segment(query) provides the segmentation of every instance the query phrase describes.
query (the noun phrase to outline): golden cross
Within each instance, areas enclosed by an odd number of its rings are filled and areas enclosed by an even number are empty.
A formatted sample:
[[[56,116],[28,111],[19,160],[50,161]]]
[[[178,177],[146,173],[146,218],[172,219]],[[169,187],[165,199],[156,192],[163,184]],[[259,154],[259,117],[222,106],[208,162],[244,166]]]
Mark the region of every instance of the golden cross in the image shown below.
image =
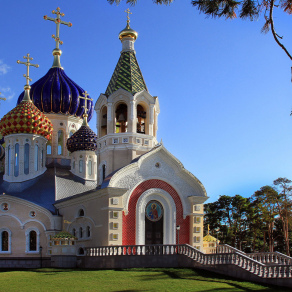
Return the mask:
[[[33,66],[37,68],[40,66],[37,64],[32,64],[31,65],[30,60],[33,60],[33,58],[31,58],[29,53],[28,52],[27,56],[22,57],[27,60],[26,62],[22,62],[19,60],[17,60],[18,65],[19,64],[23,64],[27,66],[27,74],[25,74],[22,76],[26,78],[26,85],[29,86],[29,81],[33,81],[31,80],[33,79],[29,78],[29,67],[32,66]]]
[[[0,97],[0,100],[4,100],[5,102],[6,98],[4,97]],[[0,94],[1,96],[1,91]]]
[[[93,99],[87,97],[90,95],[86,92],[88,91],[86,91],[82,94],[85,96],[80,96],[78,97],[85,100],[85,105],[81,107],[83,107],[85,111],[85,114],[83,115],[87,116],[88,109],[87,108],[87,100],[89,100],[93,101]]]
[[[127,23],[129,26],[130,20],[129,14],[132,14],[130,11],[129,7],[128,9],[123,12],[126,12],[127,14]]]
[[[59,44],[63,45],[62,44],[64,43],[60,40],[60,35],[59,37],[60,31],[60,24],[63,24],[68,26],[69,27],[73,26],[71,22],[65,22],[60,19],[60,15],[61,16],[63,17],[65,14],[60,12],[60,8],[58,7],[57,9],[52,11],[52,14],[56,14],[57,16],[57,18],[53,18],[49,17],[46,15],[43,17],[45,20],[49,20],[55,22],[56,24],[56,35],[52,35],[52,38],[54,38],[56,42],[56,48],[59,49]]]

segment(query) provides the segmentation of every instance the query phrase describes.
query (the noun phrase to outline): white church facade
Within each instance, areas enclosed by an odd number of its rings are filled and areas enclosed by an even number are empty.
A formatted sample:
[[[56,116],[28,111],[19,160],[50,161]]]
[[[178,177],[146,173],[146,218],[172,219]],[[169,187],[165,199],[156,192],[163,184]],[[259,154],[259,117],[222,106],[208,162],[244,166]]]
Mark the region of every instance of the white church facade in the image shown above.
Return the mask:
[[[126,28],[120,32],[119,37],[122,44],[121,54],[111,79],[105,92],[95,102],[86,91],[68,77],[61,66],[60,59],[62,52],[59,48],[60,36],[55,35],[56,47],[53,51],[54,61],[47,74],[29,86],[29,67],[36,65],[30,63],[30,56],[25,56],[26,62],[18,62],[27,66],[27,84],[18,99],[17,106],[3,117],[0,122],[0,131],[4,138],[5,157],[3,157],[5,168],[0,180],[0,258],[27,258],[43,256],[48,258],[54,255],[54,237],[62,232],[69,232],[75,240],[76,255],[84,255],[87,247],[117,245],[188,244],[203,251],[203,204],[208,198],[204,187],[198,179],[183,167],[182,163],[167,150],[163,144],[157,142],[158,116],[160,112],[158,97],[150,94],[137,61],[134,46],[138,33],[130,28],[128,19]],[[69,22],[57,21],[63,16],[59,8],[54,12],[56,19],[46,16],[45,20],[54,21],[59,28],[60,24],[71,26]],[[96,134],[88,125],[87,121],[93,117],[94,110],[96,114]],[[34,77],[38,70],[32,68]]]

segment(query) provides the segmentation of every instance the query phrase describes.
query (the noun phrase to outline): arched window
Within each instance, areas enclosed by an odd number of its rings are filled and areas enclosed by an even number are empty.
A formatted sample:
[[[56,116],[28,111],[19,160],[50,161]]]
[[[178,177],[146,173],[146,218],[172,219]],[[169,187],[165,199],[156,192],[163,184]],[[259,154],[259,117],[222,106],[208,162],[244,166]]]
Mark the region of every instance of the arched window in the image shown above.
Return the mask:
[[[83,238],[83,229],[81,226],[79,229],[79,238]]]
[[[74,228],[73,227],[72,234],[75,238],[76,236],[76,229]]]
[[[91,176],[92,174],[92,162],[90,159],[88,162],[88,175]]]
[[[39,165],[38,161],[39,153],[38,155],[39,150],[38,152],[39,148],[38,145],[35,145],[34,154],[34,170],[37,171],[38,171],[38,165]]]
[[[107,108],[108,107],[104,106],[101,111],[101,116],[100,120],[101,128],[101,133],[100,137],[105,136],[107,133]]]
[[[29,156],[30,146],[27,142],[24,147],[24,174],[29,174]]]
[[[9,250],[9,235],[7,231],[2,231],[1,234],[1,247],[0,251],[3,252],[8,252]]]
[[[29,251],[37,251],[37,235],[36,231],[33,230],[29,232]]]
[[[122,103],[118,105],[115,112],[116,124],[116,128],[115,132],[118,133],[128,132],[127,131],[127,105],[123,103]]]
[[[87,226],[86,231],[87,238],[88,237],[92,236],[91,235],[91,231],[90,226]]]
[[[83,171],[83,160],[79,160],[79,173],[82,173]]]
[[[47,147],[47,155],[51,155],[52,153],[51,141],[48,141],[47,144],[46,149]]]
[[[73,169],[75,169],[75,161],[73,161]]]
[[[84,248],[81,248],[81,246],[78,250],[78,254],[80,255],[84,255]]]
[[[105,178],[106,174],[106,166],[107,165],[103,164],[102,169],[102,182]]]
[[[62,130],[59,130],[58,133],[58,155],[63,155],[63,145],[64,135]]]
[[[84,215],[85,214],[83,209],[80,209],[78,213],[79,218],[80,217],[83,217]]]
[[[143,107],[144,106],[138,105],[137,108],[137,133],[140,133],[145,134],[145,124],[146,116],[146,112]]]
[[[14,168],[14,175],[16,178],[19,174],[19,145],[17,142],[15,145],[15,153]]]
[[[8,175],[11,175],[11,147],[9,144],[8,149]]]

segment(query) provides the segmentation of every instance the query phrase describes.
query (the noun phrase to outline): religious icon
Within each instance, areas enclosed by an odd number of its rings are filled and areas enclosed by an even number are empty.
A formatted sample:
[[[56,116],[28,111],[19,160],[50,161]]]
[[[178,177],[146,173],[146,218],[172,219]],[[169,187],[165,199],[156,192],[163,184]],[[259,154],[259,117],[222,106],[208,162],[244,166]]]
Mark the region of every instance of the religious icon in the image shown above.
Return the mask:
[[[157,201],[151,201],[147,204],[146,209],[146,217],[151,221],[157,221],[162,217],[163,213],[163,208],[161,204]]]

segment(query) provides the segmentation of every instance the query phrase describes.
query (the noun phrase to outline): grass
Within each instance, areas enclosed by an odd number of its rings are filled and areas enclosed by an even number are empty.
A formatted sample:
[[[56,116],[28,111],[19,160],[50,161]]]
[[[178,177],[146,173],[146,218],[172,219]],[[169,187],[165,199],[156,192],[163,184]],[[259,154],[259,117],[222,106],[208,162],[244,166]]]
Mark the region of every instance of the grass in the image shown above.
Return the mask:
[[[281,287],[274,287],[237,280],[214,273],[196,269],[159,268],[145,269],[104,270],[89,270],[67,269],[44,269],[24,270],[0,270],[0,291],[18,291],[60,291],[64,292],[69,291],[122,291],[126,292],[143,291],[200,291],[204,292],[213,291],[225,291],[229,292],[238,291],[263,291],[267,292],[276,291],[292,291]]]

